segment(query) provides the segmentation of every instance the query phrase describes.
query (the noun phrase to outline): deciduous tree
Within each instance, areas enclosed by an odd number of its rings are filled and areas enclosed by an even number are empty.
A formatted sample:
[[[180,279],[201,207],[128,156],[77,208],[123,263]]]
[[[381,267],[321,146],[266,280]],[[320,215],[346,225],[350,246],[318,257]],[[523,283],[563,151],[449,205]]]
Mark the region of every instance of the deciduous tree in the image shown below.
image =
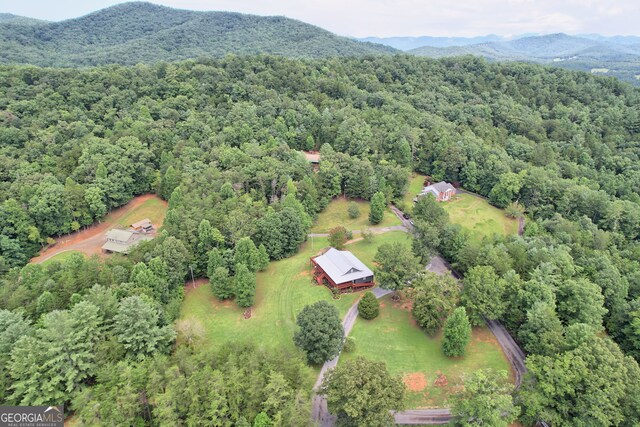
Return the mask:
[[[297,347],[301,349],[307,356],[308,363],[313,364],[320,364],[338,355],[343,345],[344,331],[337,309],[332,305],[325,301],[320,301],[310,305],[305,306],[298,316],[296,322],[299,328],[294,335],[294,341]]]
[[[375,278],[380,287],[385,289],[396,290],[402,289],[407,286],[413,280],[420,269],[419,261],[407,246],[399,242],[385,243],[379,247],[374,259],[377,264],[375,268]]]
[[[322,393],[326,395],[329,411],[338,416],[338,425],[345,426],[351,426],[355,425],[377,427],[387,426],[393,424],[393,418],[390,411],[402,410],[404,406],[404,399],[405,387],[400,378],[390,375],[384,362],[373,362],[361,357],[341,363],[326,374],[322,387]]]
[[[507,427],[516,419],[519,413],[519,407],[515,405],[511,395],[512,387],[507,380],[507,371],[477,370],[465,377],[463,391],[454,395],[452,412],[455,416],[452,425],[461,426],[480,426]]]

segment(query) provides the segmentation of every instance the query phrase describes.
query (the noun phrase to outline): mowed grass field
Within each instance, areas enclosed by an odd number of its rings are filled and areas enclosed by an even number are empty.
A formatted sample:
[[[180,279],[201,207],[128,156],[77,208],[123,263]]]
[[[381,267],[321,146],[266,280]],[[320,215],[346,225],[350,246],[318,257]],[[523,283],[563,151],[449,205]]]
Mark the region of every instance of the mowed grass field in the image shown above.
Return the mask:
[[[424,184],[425,176],[420,174],[414,173],[409,179],[409,185],[405,194],[404,193],[403,202],[408,208],[412,208],[413,204],[414,204],[413,199],[423,190]],[[410,211],[412,209],[407,209]]]
[[[393,302],[389,295],[381,299],[381,308],[379,317],[368,322],[359,317],[350,335],[356,342],[356,350],[352,353],[343,353],[340,360],[344,361],[360,356],[373,360],[386,362],[388,368],[391,373],[402,376],[407,387],[406,408],[443,407],[448,406],[448,396],[461,388],[463,375],[479,369],[489,368],[510,371],[510,366],[492,333],[485,327],[474,328],[471,342],[468,347],[466,355],[460,358],[448,358],[441,352],[441,333],[435,337],[427,336],[415,322],[407,305]]]
[[[507,218],[502,210],[490,205],[488,201],[476,196],[468,194],[457,194],[455,198],[450,201],[441,203],[443,207],[449,214],[451,223],[459,224],[464,228],[470,231],[472,238],[479,240],[486,236],[491,236],[495,234],[502,235],[518,234],[518,221],[515,219]]]
[[[313,233],[326,233],[332,228],[341,225],[350,230],[361,230],[367,227],[383,227],[397,225],[401,225],[401,221],[397,217],[389,208],[385,209],[383,220],[380,224],[371,225],[368,218],[370,210],[370,202],[361,200],[353,200],[342,197],[332,200],[324,211],[320,213],[316,221],[310,232]],[[353,219],[348,216],[348,205],[353,201],[358,204],[360,211],[360,217]]]
[[[151,221],[151,223],[158,227],[162,226],[167,210],[167,203],[161,199],[156,197],[146,199],[132,210],[125,213],[124,215],[117,218],[114,224],[123,227],[127,227],[133,223],[141,220],[147,218]],[[107,216],[106,221],[110,220]]]
[[[296,317],[305,306],[321,300],[329,301],[337,307],[341,317],[345,315],[349,308],[362,294],[343,294],[338,300],[334,300],[330,291],[324,286],[318,286],[312,280],[310,258],[328,246],[326,238],[313,238],[301,246],[299,253],[292,257],[271,263],[266,271],[258,273],[256,301],[252,309],[252,316],[248,320],[243,317],[244,310],[237,306],[234,301],[219,301],[212,294],[208,283],[194,289],[187,289],[181,312],[181,318],[194,318],[200,321],[204,327],[206,336],[203,345],[218,347],[230,341],[251,341],[266,346],[294,351],[293,335],[296,327],[295,322]],[[372,268],[372,260],[379,246],[384,243],[399,240],[409,243],[407,233],[392,232],[381,235],[376,235],[371,243],[359,241],[346,247]]]
[[[48,265],[54,262],[64,262],[70,258],[75,254],[79,254],[85,256],[87,256],[86,255],[79,251],[73,250],[67,250],[69,251],[62,252],[40,263],[44,266]]]

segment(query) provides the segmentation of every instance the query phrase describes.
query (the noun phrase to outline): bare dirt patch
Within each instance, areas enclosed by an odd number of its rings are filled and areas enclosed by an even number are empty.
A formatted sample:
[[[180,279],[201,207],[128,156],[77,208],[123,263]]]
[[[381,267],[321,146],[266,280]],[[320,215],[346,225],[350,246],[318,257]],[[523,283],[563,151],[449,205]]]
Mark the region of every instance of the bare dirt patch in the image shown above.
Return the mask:
[[[395,308],[407,311],[411,311],[413,307],[413,302],[411,299],[407,298],[403,298],[399,300],[394,302],[393,306]]]
[[[417,392],[421,391],[425,389],[427,385],[427,381],[424,374],[420,372],[413,373],[407,374],[403,376],[403,381],[408,390],[413,392]]]
[[[438,372],[437,375],[437,377],[434,383],[435,386],[438,387],[444,387],[448,385],[449,384],[448,380],[446,376],[440,372]]]
[[[485,342],[497,345],[499,344],[494,334],[487,328],[482,328],[476,327],[473,331],[473,335],[474,339],[481,342]]]
[[[305,270],[297,274],[297,277],[302,277],[311,276],[311,270]]]
[[[195,283],[190,280],[186,282],[184,288],[185,294],[192,292],[200,287],[209,283],[208,279],[205,278],[195,279]]]

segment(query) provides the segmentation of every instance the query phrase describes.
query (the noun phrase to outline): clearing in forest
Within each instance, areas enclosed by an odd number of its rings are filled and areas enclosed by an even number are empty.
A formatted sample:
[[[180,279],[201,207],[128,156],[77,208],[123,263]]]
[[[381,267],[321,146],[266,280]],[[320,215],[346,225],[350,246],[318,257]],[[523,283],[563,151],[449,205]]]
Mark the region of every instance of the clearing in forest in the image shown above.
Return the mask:
[[[342,353],[341,361],[361,356],[378,361],[384,361],[391,373],[401,376],[407,387],[406,400],[407,408],[444,407],[448,405],[448,397],[462,387],[462,379],[464,375],[479,369],[489,368],[510,371],[510,366],[493,334],[485,327],[477,327],[473,329],[472,340],[467,349],[466,355],[459,358],[448,358],[441,351],[441,333],[433,337],[428,336],[416,323],[410,311],[409,305],[392,301],[391,296],[386,296],[381,299],[380,315],[375,319],[368,321],[358,318],[350,336],[355,340],[356,350],[351,353]]]
[[[41,251],[39,255],[31,260],[31,263],[40,263],[55,257],[60,260],[64,258],[62,254],[71,251],[80,252],[87,255],[101,254],[101,247],[106,242],[105,234],[109,229],[127,227],[132,223],[148,217],[156,229],[162,226],[167,210],[167,203],[154,194],[147,194],[136,197],[126,204],[112,211],[100,222],[96,223],[85,229],[57,238],[54,244]]]
[[[310,232],[313,233],[326,233],[332,228],[340,225],[350,230],[361,230],[365,228],[375,228],[391,226],[402,224],[398,217],[387,207],[384,212],[384,216],[381,223],[374,225],[369,223],[370,202],[368,201],[349,199],[342,196],[331,201],[324,211],[319,214],[315,223]],[[348,209],[350,202],[354,202],[359,206],[360,216],[354,219],[349,217]]]
[[[204,345],[218,347],[229,341],[252,341],[258,344],[287,350],[295,351],[293,336],[296,328],[295,321],[298,314],[305,306],[324,299],[334,304],[342,317],[361,294],[342,294],[338,300],[334,300],[328,287],[316,285],[310,273],[312,269],[310,258],[328,246],[326,238],[316,237],[304,243],[297,254],[289,258],[270,263],[266,271],[257,273],[257,290],[255,302],[250,319],[244,319],[244,309],[240,308],[233,300],[221,301],[213,297],[208,283],[186,292],[181,313],[181,319],[194,318],[201,322],[205,330]],[[346,247],[368,266],[373,267],[372,260],[381,244],[399,240],[408,243],[408,234],[401,232],[390,232],[373,237],[373,242],[358,241]]]
[[[449,213],[451,223],[459,224],[470,232],[473,239],[481,240],[484,236],[518,234],[518,220],[506,217],[503,210],[490,205],[488,201],[480,197],[465,193],[458,193],[451,201],[442,203],[443,208]]]
[[[57,254],[41,262],[42,265],[48,265],[54,262],[64,262],[76,254],[86,255],[76,250],[65,250],[67,251],[57,253]]]

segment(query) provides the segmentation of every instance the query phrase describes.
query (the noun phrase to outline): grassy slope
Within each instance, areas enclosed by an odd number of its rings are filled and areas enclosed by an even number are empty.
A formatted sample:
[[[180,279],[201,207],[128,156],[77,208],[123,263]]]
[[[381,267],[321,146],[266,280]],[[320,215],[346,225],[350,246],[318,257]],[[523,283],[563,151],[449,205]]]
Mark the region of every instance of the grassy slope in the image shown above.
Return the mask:
[[[495,234],[505,235],[516,234],[518,230],[518,224],[517,220],[508,218],[504,215],[504,211],[495,207],[490,205],[487,201],[479,197],[467,194],[458,194],[454,200],[444,203],[443,206],[449,214],[451,222],[458,224],[470,231],[473,238],[478,239]]]
[[[408,391],[406,401],[408,408],[446,406],[448,394],[460,386],[463,374],[479,369],[486,368],[509,370],[509,366],[494,336],[484,327],[474,329],[472,341],[467,350],[467,355],[461,358],[448,358],[442,354],[440,347],[441,336],[430,338],[415,323],[409,310],[393,303],[388,296],[383,298],[380,317],[371,321],[358,319],[350,335],[356,339],[356,351],[342,356],[341,360],[348,360],[360,355],[375,360],[385,361],[390,372],[403,376],[411,374],[419,379],[423,374],[426,381],[424,390]],[[434,383],[440,372],[447,377],[448,385],[435,387]]]
[[[366,227],[381,227],[397,225],[401,225],[401,221],[397,217],[389,208],[385,209],[383,220],[380,224],[373,225],[369,223],[368,217],[370,210],[370,202],[358,200],[354,201],[360,206],[360,216],[355,219],[350,218],[348,214],[348,205],[352,200],[340,197],[341,198],[334,199],[318,217],[315,224],[312,228],[311,233],[326,233],[332,228],[338,225],[343,225],[349,230],[361,230]]]
[[[167,209],[167,203],[158,198],[150,198],[131,211],[118,218],[114,225],[117,225],[127,227],[131,224],[140,220],[147,218],[156,226],[161,226],[166,215]]]
[[[187,292],[182,309],[182,318],[195,317],[202,322],[206,331],[206,345],[219,346],[228,341],[254,341],[269,346],[294,350],[294,345],[292,340],[295,327],[295,318],[304,306],[320,300],[325,300],[335,303],[342,317],[359,295],[355,294],[345,294],[338,300],[333,300],[330,292],[326,287],[318,286],[312,283],[310,257],[328,245],[325,238],[315,238],[302,245],[299,253],[290,258],[271,263],[266,271],[258,273],[256,301],[250,319],[243,319],[243,310],[232,301],[221,302],[213,297],[208,284]],[[398,239],[407,239],[406,233],[394,232],[376,236],[371,244],[361,241],[351,244],[348,248],[352,251],[364,262],[371,266],[371,261],[380,244]]]
[[[425,176],[417,173],[411,176],[409,180],[409,185],[405,194],[403,198],[403,201],[408,208],[413,207],[413,200],[416,196],[416,195],[420,193],[424,185]]]
[[[67,250],[69,251],[62,252],[40,263],[44,266],[48,265],[54,262],[63,262],[69,259],[72,255],[76,254],[80,254],[84,255],[82,252],[74,250]]]

